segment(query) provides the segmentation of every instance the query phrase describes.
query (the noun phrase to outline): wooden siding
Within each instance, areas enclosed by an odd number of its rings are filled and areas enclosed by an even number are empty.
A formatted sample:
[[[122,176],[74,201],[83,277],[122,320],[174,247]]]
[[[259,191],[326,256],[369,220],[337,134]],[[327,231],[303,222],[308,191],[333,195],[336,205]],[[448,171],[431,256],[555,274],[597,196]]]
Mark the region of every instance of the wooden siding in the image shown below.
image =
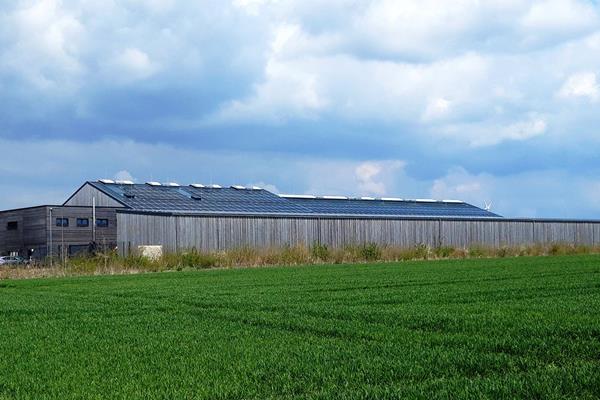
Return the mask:
[[[17,252],[21,255],[26,255],[28,249],[35,249],[35,257],[44,257],[49,250],[50,235],[52,231],[53,254],[58,254],[59,247],[64,243],[66,249],[71,245],[87,245],[92,239],[92,207],[70,207],[52,206],[52,220],[50,220],[50,205],[30,208],[0,212],[0,255],[12,252]],[[106,228],[96,228],[96,242],[100,245],[113,245],[117,243],[116,214],[114,208],[96,208],[96,215],[97,219],[108,219],[110,225]],[[64,228],[56,226],[56,218],[69,218],[69,226]],[[19,225],[17,231],[7,231],[7,225],[8,221],[18,221]],[[77,218],[89,218],[89,227],[77,227]],[[51,223],[53,229],[49,229]]]
[[[480,245],[496,247],[526,245],[537,243],[549,244],[557,242],[575,244],[600,245],[600,222],[509,220],[364,219],[257,217],[225,217],[156,215],[119,212],[117,216],[117,233],[119,245],[125,253],[139,245],[163,245],[166,251],[171,252],[187,249],[218,250],[245,246],[256,247],[278,247],[288,245],[310,245],[316,242],[333,247],[373,242],[383,245],[406,247],[424,244],[434,247],[442,246],[465,247]]]
[[[93,199],[95,196],[96,200],[96,207],[112,207],[118,208],[120,207],[125,207],[120,203],[88,183],[86,183],[70,198],[65,202],[64,206],[77,206],[92,207]]]

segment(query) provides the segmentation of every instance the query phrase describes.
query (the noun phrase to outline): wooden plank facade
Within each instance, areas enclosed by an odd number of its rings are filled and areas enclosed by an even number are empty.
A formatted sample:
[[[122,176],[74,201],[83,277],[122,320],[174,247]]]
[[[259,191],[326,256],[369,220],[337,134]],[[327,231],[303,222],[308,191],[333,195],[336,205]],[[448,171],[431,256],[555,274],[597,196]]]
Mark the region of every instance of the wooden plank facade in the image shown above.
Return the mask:
[[[79,251],[89,245],[93,238],[92,221],[92,207],[46,206],[34,207],[0,212],[0,254],[5,255],[16,253],[25,257],[31,255],[35,258],[41,259],[50,254],[50,241],[52,241],[52,254],[57,255],[62,254],[62,248],[69,255]],[[96,220],[108,220],[108,227],[96,227],[96,241],[97,245],[116,246],[117,241],[116,216],[114,208],[96,207]],[[64,218],[68,220],[68,226],[57,226],[57,218]],[[77,226],[77,219],[88,219],[88,226]]]
[[[439,246],[467,247],[481,245],[494,247],[558,243],[600,245],[600,221],[577,221],[514,219],[444,219],[422,218],[402,219],[319,218],[199,216],[133,213],[120,210],[117,214],[117,233],[119,247],[126,253],[140,245],[163,245],[166,251],[175,252],[194,248],[200,250],[220,250],[239,247],[279,247],[287,245],[310,245],[317,242],[335,248],[353,244],[372,243],[402,247],[412,247],[421,243],[435,248]]]
[[[119,202],[98,190],[88,183],[86,183],[78,189],[64,204],[66,206],[76,206],[93,207],[94,198],[96,207],[109,207],[116,208],[123,207],[123,204],[119,203]]]

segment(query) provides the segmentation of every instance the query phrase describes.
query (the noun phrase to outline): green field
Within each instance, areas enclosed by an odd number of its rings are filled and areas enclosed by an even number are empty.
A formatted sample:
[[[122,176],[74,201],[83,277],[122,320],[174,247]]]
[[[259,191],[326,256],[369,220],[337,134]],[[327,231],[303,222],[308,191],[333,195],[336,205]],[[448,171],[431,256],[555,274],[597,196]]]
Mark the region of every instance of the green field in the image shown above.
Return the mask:
[[[139,275],[0,281],[0,399],[25,398],[147,398],[183,399],[350,398],[600,398],[600,256],[575,256],[410,262],[391,264],[323,266],[175,272]]]

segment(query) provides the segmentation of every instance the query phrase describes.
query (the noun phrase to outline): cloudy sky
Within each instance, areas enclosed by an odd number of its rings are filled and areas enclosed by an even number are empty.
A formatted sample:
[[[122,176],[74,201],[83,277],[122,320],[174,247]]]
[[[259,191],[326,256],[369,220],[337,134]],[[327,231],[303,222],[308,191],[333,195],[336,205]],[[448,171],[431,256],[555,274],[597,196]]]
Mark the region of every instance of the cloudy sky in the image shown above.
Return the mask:
[[[508,216],[569,217],[600,218],[600,5],[590,0],[456,0],[327,0],[214,0],[14,0],[0,4],[0,209],[61,202],[84,180],[129,176],[139,183],[149,180],[230,184],[257,184],[279,192],[463,199],[479,206],[491,200],[493,211]]]

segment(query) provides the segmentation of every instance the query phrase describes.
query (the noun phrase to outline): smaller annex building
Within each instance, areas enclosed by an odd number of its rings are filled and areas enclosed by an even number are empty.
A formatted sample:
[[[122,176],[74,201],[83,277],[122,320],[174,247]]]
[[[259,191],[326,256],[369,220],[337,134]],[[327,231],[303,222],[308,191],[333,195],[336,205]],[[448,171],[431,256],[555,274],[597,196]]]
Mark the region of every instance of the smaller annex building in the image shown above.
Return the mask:
[[[475,245],[499,246],[557,242],[595,244],[600,243],[600,223],[596,221],[533,219],[507,219],[489,211],[458,200],[447,200],[328,196],[275,194],[258,187],[206,185],[148,182],[144,184],[103,179],[85,182],[60,206],[41,206],[0,212],[0,253],[39,257],[62,254],[72,255],[85,250],[93,243],[98,246],[116,248],[125,255],[144,245],[160,245],[168,252],[196,249],[209,251],[240,247],[273,247],[320,244],[335,247],[366,243],[407,247],[418,245],[465,247]]]

